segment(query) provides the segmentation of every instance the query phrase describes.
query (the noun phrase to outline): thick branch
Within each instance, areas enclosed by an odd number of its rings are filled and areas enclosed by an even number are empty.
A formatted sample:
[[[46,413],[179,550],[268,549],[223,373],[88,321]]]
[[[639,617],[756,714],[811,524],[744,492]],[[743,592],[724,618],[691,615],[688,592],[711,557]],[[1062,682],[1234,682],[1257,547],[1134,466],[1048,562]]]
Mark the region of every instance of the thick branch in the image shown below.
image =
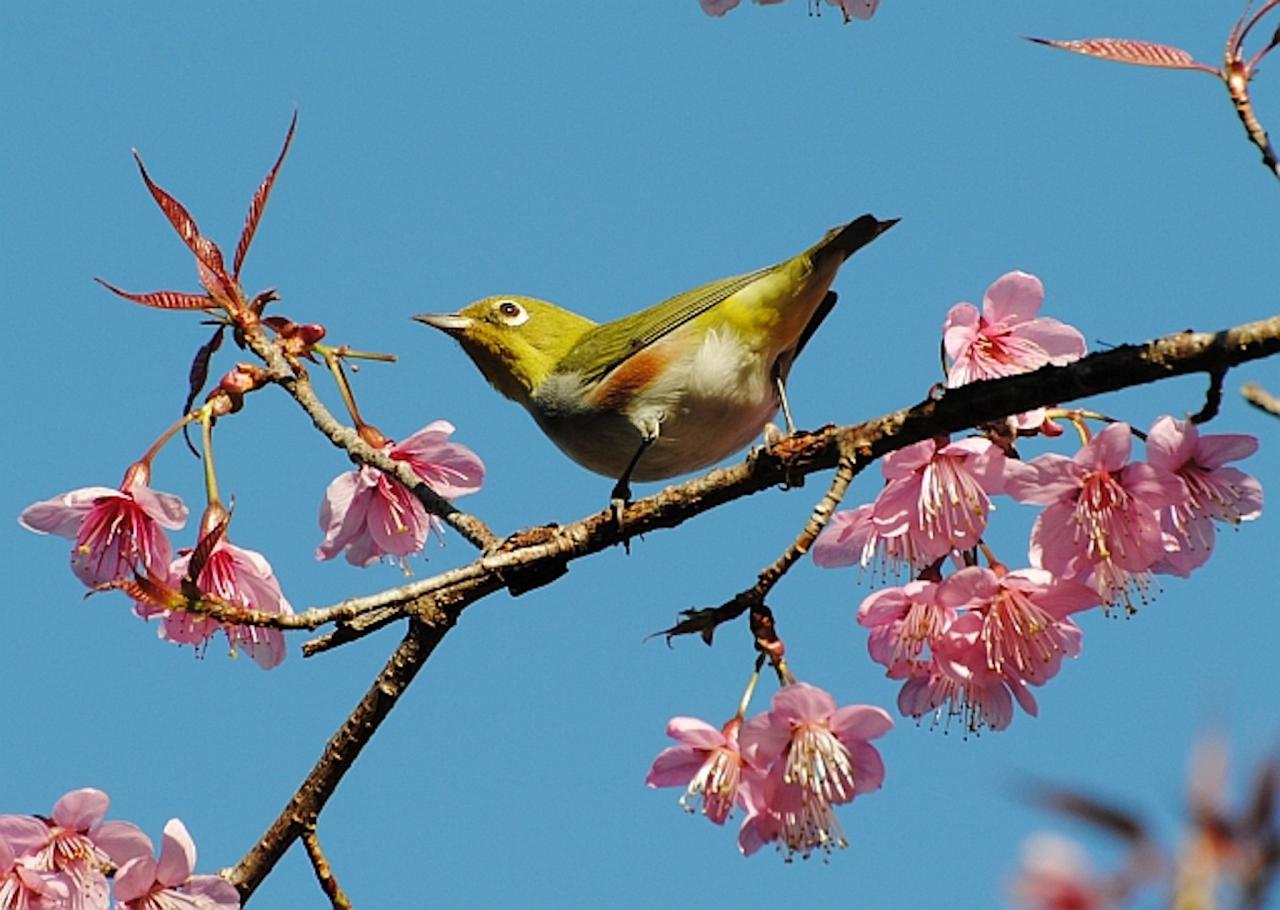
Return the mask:
[[[1217,373],[1234,365],[1280,353],[1280,316],[1214,333],[1179,333],[1141,345],[1128,345],[1092,355],[1070,365],[967,386],[855,426],[833,427],[792,436],[736,465],[672,487],[627,507],[616,521],[610,508],[564,527],[539,527],[520,532],[468,565],[360,601],[371,611],[382,611],[386,621],[400,615],[413,615],[409,631],[360,704],[330,741],[324,753],[277,820],[227,877],[247,900],[290,844],[312,825],[345,772],[427,658],[467,606],[501,587],[517,593],[558,578],[571,560],[586,556],[648,531],[675,526],[716,506],[843,462],[849,477],[886,453],[937,435],[953,433],[1051,402],[1060,403],[1193,372]]]
[[[535,586],[540,577],[552,580],[572,561],[657,529],[674,527],[695,516],[725,503],[836,465],[847,452],[853,473],[887,453],[931,437],[953,433],[1049,403],[1065,403],[1111,391],[1196,372],[1218,374],[1235,365],[1280,353],[1280,315],[1215,333],[1182,332],[1139,345],[1126,345],[1088,356],[1072,364],[947,390],[940,396],[856,425],[796,434],[738,464],[671,487],[628,506],[617,522],[609,509],[567,525],[534,528],[512,535],[494,552],[448,572],[361,599],[370,615],[343,625],[339,640],[350,640],[412,611],[404,606],[490,577],[517,593]],[[463,609],[473,599],[463,598],[457,605]],[[350,608],[351,601],[327,609]],[[312,654],[327,645],[312,646]]]
[[[406,635],[355,709],[327,744],[321,757],[279,816],[259,841],[233,869],[223,875],[239,890],[242,902],[247,900],[291,844],[306,831],[313,830],[320,811],[346,772],[453,623],[442,615],[441,625],[430,625],[418,620],[412,621]]]

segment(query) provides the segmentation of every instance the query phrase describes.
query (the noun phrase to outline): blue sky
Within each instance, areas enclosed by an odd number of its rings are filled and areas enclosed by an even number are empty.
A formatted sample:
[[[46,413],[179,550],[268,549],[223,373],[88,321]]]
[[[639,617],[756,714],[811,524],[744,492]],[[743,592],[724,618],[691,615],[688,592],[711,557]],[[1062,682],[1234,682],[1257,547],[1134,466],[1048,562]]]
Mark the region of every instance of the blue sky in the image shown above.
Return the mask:
[[[843,26],[833,10],[811,18],[801,0],[706,18],[693,0],[604,5],[550,1],[534,5],[405,4],[369,11],[350,4],[5,4],[1,9],[0,262],[7,294],[6,476],[0,515],[75,486],[113,484],[179,410],[190,356],[206,334],[192,315],[151,312],[110,297],[92,276],[135,290],[197,287],[191,261],[138,180],[131,147],[228,253],[296,104],[300,128],[243,274],[248,288],[278,287],[281,314],[326,325],[331,341],[400,354],[399,364],[362,369],[356,387],[366,416],[393,437],[446,417],[489,466],[485,490],[463,502],[499,531],[581,517],[602,507],[610,483],[571,464],[447,342],[407,317],[504,291],[538,295],[605,320],[701,282],[777,261],[862,211],[904,220],[840,274],[841,302],[791,374],[791,400],[801,426],[854,422],[917,401],[937,378],[938,332],[947,309],[1017,267],[1045,280],[1047,313],[1080,326],[1093,349],[1189,328],[1214,329],[1273,314],[1276,185],[1245,140],[1221,89],[1203,76],[1122,68],[1027,45],[1017,35],[1128,35],[1172,42],[1212,61],[1237,10],[1234,4],[1103,3],[884,4],[874,21]],[[322,817],[320,833],[340,880],[360,907],[714,904],[719,906],[996,907],[1023,837],[1054,822],[1015,799],[1026,774],[1078,786],[1145,810],[1166,832],[1176,832],[1188,747],[1211,724],[1226,729],[1245,769],[1273,747],[1280,729],[1271,670],[1279,628],[1275,517],[1221,535],[1218,555],[1191,580],[1166,579],[1157,600],[1130,620],[1086,616],[1084,654],[1040,693],[1041,717],[1018,716],[1008,731],[967,739],[904,720],[882,741],[886,786],[840,814],[853,846],[824,863],[738,857],[732,834],[680,813],[674,793],[641,785],[670,715],[729,716],[752,659],[746,629],[725,628],[714,646],[641,640],[690,606],[716,604],[744,587],[792,538],[826,485],[817,477],[801,491],[765,493],[579,564],[560,583],[517,599],[499,594],[468,611],[363,755]],[[0,677],[10,696],[0,747],[0,811],[44,812],[64,790],[93,784],[156,840],[167,817],[181,816],[198,841],[203,871],[235,862],[273,819],[399,638],[394,629],[309,661],[296,650],[271,674],[212,646],[203,660],[157,640],[116,595],[83,600],[61,541],[39,538],[0,522],[7,591]],[[236,497],[235,541],[267,553],[296,608],[398,584],[400,570],[315,563],[316,513],[324,485],[347,465],[282,393],[267,391],[218,428],[221,484]],[[869,660],[853,614],[872,581],[804,564],[779,585],[771,601],[797,673],[847,701],[893,706],[897,688]],[[1278,424],[1244,407],[1233,392],[1246,377],[1280,388],[1272,362],[1234,371],[1216,431],[1257,433],[1263,449],[1246,467],[1268,486],[1280,475]],[[1138,425],[1200,408],[1205,382],[1193,377],[1092,402]],[[259,892],[255,907],[323,906],[302,852],[293,850]],[[198,464],[175,445],[157,460],[155,485],[200,503]],[[1004,501],[992,540],[1018,560],[1034,511]],[[412,564],[418,577],[465,562],[471,550],[455,535]],[[1278,92],[1265,72],[1254,90],[1265,121]],[[855,482],[848,504],[871,499],[880,483],[873,473]]]

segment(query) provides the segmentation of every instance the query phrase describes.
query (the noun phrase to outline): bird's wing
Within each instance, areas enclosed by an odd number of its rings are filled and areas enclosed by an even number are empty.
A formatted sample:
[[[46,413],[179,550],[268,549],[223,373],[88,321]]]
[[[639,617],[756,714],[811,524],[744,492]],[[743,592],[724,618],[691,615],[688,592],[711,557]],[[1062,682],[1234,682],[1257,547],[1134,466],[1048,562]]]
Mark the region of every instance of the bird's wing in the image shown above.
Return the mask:
[[[556,371],[578,373],[588,383],[602,377],[629,357],[715,306],[776,268],[771,266],[750,273],[721,279],[684,292],[645,310],[590,329],[557,365]]]

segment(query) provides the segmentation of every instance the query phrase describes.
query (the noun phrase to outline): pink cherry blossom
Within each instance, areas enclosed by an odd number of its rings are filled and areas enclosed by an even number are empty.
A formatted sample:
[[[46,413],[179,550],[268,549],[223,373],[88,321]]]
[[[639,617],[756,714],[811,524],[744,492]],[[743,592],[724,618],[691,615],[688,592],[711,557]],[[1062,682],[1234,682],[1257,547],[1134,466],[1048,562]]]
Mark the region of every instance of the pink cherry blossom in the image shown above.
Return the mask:
[[[1214,521],[1236,524],[1258,518],[1262,509],[1262,487],[1255,478],[1226,464],[1252,455],[1259,446],[1254,436],[1229,434],[1200,435],[1196,426],[1189,421],[1163,416],[1154,423],[1147,440],[1147,461],[1158,468],[1171,472],[1181,479],[1186,489],[1186,496],[1159,512],[1166,550],[1163,558],[1153,566],[1154,570],[1184,577],[1207,561],[1212,552],[1215,536]]]
[[[317,559],[330,559],[345,551],[347,561],[365,567],[385,556],[404,558],[423,549],[429,529],[444,527],[437,516],[430,515],[420,501],[398,481],[371,467],[363,467],[340,475],[330,483],[320,508],[320,526],[326,536],[316,551]],[[393,459],[407,462],[415,474],[443,498],[451,499],[480,490],[485,468],[477,455],[465,446],[446,441],[455,428],[448,421],[436,420],[398,444],[390,444],[384,450]]]
[[[216,544],[195,581],[200,592],[216,596],[228,603],[255,610],[288,615],[294,612],[284,595],[269,563],[260,553],[234,545],[223,538]],[[223,630],[232,652],[243,648],[262,669],[272,669],[283,661],[285,654],[284,638],[280,629],[221,622],[209,616],[195,612],[178,610],[168,611],[137,602],[134,612],[146,619],[160,612],[164,614],[160,630],[161,637],[178,644],[192,644],[199,652],[217,631]],[[192,554],[188,552],[174,560],[169,567],[166,580],[171,587],[178,588],[187,573]]]
[[[1106,884],[1092,873],[1078,844],[1056,835],[1040,834],[1029,839],[1023,849],[1022,866],[1010,887],[1010,895],[1016,905],[1024,910],[1108,910],[1118,905]]]
[[[1048,364],[1062,365],[1080,358],[1086,352],[1083,336],[1074,327],[1049,318],[1037,316],[1044,299],[1044,286],[1036,276],[1014,270],[1001,276],[987,289],[981,314],[971,303],[961,302],[951,308],[944,323],[944,345],[952,366],[948,374],[948,386],[954,388],[976,380],[996,378],[1034,370]]]
[[[131,468],[119,490],[102,487],[80,488],[29,506],[20,514],[19,521],[27,530],[69,538],[74,541],[71,560],[72,570],[85,585],[94,587],[130,576],[135,569],[160,571],[170,560],[171,548],[163,528],[174,530],[184,527],[188,509],[177,496],[153,490],[147,485],[149,471],[140,462]]]
[[[826,0],[827,4],[841,9],[847,23],[852,18],[867,20],[875,14],[880,0]],[[713,16],[720,16],[739,5],[740,0],[700,0],[700,4],[704,12]],[[754,0],[759,5],[773,5],[783,2],[783,0]],[[811,0],[810,10],[818,10],[818,0]]]
[[[871,629],[868,640],[868,650],[872,659],[889,668],[904,662],[918,662],[927,658],[925,650],[939,640],[955,617],[955,611],[940,606],[937,601],[938,583],[927,580],[915,580],[903,586],[887,588],[874,592],[863,600],[858,610],[858,623]]]
[[[768,815],[777,816],[771,829],[789,858],[797,853],[806,858],[817,848],[825,852],[847,845],[830,808],[881,787],[885,768],[877,750],[867,741],[882,735],[892,727],[891,717],[879,707],[852,704],[838,709],[829,692],[804,683],[794,683],[781,689],[773,698],[771,710],[744,723],[740,738],[743,757],[754,767],[770,769],[763,783],[763,793],[751,794],[748,806],[755,837],[763,838]],[[744,785],[748,790],[759,783],[750,779]],[[768,808],[761,820],[762,805]]]
[[[1058,579],[1043,569],[1023,569],[1012,573],[975,566],[964,568],[945,579],[938,588],[937,601],[942,608],[967,611],[948,628],[948,635],[966,637],[972,634],[983,648],[987,670],[1007,679],[1019,679],[1039,686],[1058,673],[1063,657],[1078,657],[1082,632],[1068,615],[1100,604],[1100,597],[1094,589],[1073,581]]]
[[[55,804],[50,818],[42,820],[16,816],[0,816],[0,836],[9,836],[11,841],[20,830],[24,837],[31,834],[29,821],[35,821],[42,830],[42,835],[36,842],[26,838],[23,855],[30,869],[44,873],[58,873],[69,889],[69,906],[82,910],[108,907],[108,885],[102,869],[109,865],[118,865],[134,857],[151,852],[151,843],[135,825],[125,822],[103,820],[109,805],[109,798],[102,790],[84,788],[64,794]]]
[[[1044,299],[1044,288],[1037,276],[1014,270],[998,278],[985,293],[981,314],[971,303],[961,302],[951,308],[944,322],[944,346],[952,365],[948,371],[947,386],[953,388],[978,380],[995,378],[1032,371],[1048,364],[1062,365],[1081,358],[1087,349],[1082,334],[1072,326],[1050,318],[1037,316]],[[1015,423],[1019,428],[1032,429],[1044,423],[1044,410],[1037,410],[1016,416]]]
[[[739,750],[738,741],[739,720],[734,719],[721,730],[699,719],[688,717],[675,717],[668,723],[667,734],[681,745],[666,748],[655,760],[646,778],[648,787],[686,786],[686,791],[678,801],[687,812],[695,811],[690,801],[701,798],[703,813],[714,823],[722,825],[738,802],[738,789],[744,762]]]
[[[120,910],[238,910],[240,903],[238,892],[229,882],[216,875],[193,875],[196,858],[195,844],[182,822],[175,818],[166,822],[159,861],[148,855],[137,857],[122,865],[116,875],[115,892]]]
[[[992,507],[989,495],[1003,491],[1006,457],[988,438],[969,438],[952,443],[943,437],[920,442],[885,456],[882,470],[887,482],[874,504],[874,522],[879,533],[888,538],[909,535],[912,543],[906,548],[928,563],[953,551],[975,547],[986,528],[988,515]]]
[[[924,568],[931,561],[917,551],[915,537],[905,534],[888,537],[881,532],[874,521],[874,504],[868,503],[851,510],[837,511],[815,541],[812,550],[814,562],[820,567],[833,568],[857,564],[882,576],[899,575],[904,568]]]
[[[32,816],[0,816],[0,910],[60,910],[71,907],[76,886],[65,874],[40,870],[37,865],[33,853],[41,848],[47,839],[47,825]],[[106,893],[106,881],[99,870],[104,898]]]
[[[1129,425],[1117,422],[1101,431],[1072,458],[1047,453],[1025,464],[1010,462],[1005,485],[1009,494],[1020,501],[1049,506],[1038,517],[1032,530],[1030,556],[1033,564],[1058,576],[1093,585],[1109,606],[1123,600],[1131,610],[1130,588],[1145,592],[1153,565],[1165,552],[1158,512],[1186,497],[1182,482],[1170,472],[1147,463],[1127,463],[1132,446]]]
[[[1027,713],[1034,716],[1039,708],[1025,681],[1017,677],[1005,677],[986,667],[984,650],[973,629],[963,634],[953,634],[954,624],[947,635],[935,643],[933,659],[924,663],[903,663],[890,668],[888,677],[906,680],[898,695],[898,709],[905,716],[920,718],[932,713],[935,725],[941,722],[948,728],[952,718],[957,718],[965,733],[979,733],[983,727],[996,731],[1004,729],[1012,721],[1014,698]]]

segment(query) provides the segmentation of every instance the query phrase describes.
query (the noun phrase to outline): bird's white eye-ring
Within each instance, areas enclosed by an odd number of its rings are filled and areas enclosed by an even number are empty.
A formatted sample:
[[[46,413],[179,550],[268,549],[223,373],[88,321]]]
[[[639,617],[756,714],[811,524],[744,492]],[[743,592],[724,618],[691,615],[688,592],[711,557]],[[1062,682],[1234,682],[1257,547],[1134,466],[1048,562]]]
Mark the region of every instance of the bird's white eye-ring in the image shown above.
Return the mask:
[[[501,300],[496,307],[496,311],[503,322],[510,326],[519,326],[528,320],[530,314],[521,305],[512,300]]]

